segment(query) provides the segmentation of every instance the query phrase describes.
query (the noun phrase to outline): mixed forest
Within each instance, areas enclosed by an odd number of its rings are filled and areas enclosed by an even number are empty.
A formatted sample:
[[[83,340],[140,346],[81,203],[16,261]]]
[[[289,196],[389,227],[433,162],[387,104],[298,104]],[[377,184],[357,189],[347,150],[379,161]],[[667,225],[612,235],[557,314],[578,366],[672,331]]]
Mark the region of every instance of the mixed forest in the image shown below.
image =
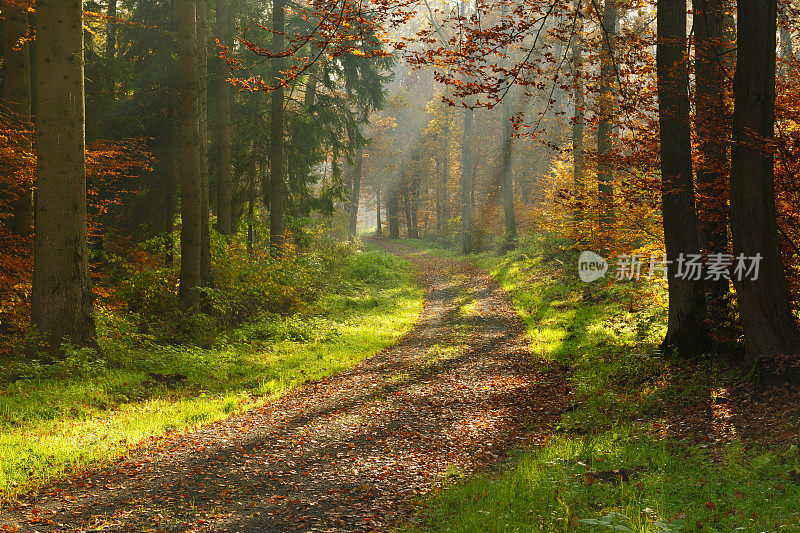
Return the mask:
[[[785,0],[1,0],[0,19],[0,530],[227,531],[800,531],[800,51],[800,2]]]

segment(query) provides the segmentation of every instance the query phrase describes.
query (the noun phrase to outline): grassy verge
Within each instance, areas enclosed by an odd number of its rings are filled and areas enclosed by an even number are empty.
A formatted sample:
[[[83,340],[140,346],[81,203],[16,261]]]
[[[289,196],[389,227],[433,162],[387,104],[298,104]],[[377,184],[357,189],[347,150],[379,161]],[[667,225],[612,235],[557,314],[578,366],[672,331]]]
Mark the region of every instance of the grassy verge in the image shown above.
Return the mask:
[[[714,359],[690,363],[659,357],[655,348],[665,329],[664,289],[643,284],[598,282],[588,285],[577,281],[577,256],[544,242],[532,242],[507,255],[477,254],[468,259],[494,274],[511,295],[527,326],[532,351],[539,357],[570,366],[576,405],[561,417],[561,431],[541,447],[521,451],[519,461],[507,464],[501,471],[447,485],[424,501],[416,518],[403,528],[410,531],[628,531],[651,532],[692,531],[800,531],[800,460],[796,446],[768,449],[730,439],[723,446],[707,447],[702,434],[683,440],[665,433],[676,414],[719,393],[721,384],[737,379],[736,370]],[[452,256],[429,241],[410,241],[410,245],[437,254]]]
[[[205,423],[257,406],[293,386],[335,373],[360,361],[395,341],[416,319],[421,308],[422,292],[414,283],[409,264],[377,250],[354,254],[347,262],[335,289],[325,293],[310,312],[286,317],[265,314],[216,338],[213,347],[202,349],[195,346],[165,346],[136,337],[135,328],[118,315],[100,314],[98,327],[103,357],[92,351],[71,351],[59,365],[19,364],[0,389],[0,497],[9,498],[53,480],[115,458],[151,437]]]

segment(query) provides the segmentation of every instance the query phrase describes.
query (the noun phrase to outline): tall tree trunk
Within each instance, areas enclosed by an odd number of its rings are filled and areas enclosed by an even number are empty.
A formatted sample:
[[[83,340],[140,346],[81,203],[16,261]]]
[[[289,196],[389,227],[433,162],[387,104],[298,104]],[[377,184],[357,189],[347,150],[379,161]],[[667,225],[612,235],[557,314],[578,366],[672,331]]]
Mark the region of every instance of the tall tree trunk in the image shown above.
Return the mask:
[[[36,95],[37,79],[36,56],[37,58],[36,47],[36,40],[34,39],[29,43],[30,52],[29,56],[30,66],[30,88],[31,96],[30,100],[31,104],[31,116],[36,117],[36,107],[37,97]],[[36,34],[36,19],[35,14],[29,13],[27,18],[29,27],[32,34]]]
[[[473,159],[470,145],[475,114],[473,109],[467,107],[464,111],[464,117],[461,150],[461,232],[460,240],[462,254],[472,253],[472,208],[473,196],[472,192]],[[466,18],[466,0],[459,2],[459,13],[462,18]],[[475,4],[477,9],[477,0]]]
[[[174,266],[174,251],[175,245],[173,236],[174,232],[175,216],[175,186],[176,176],[178,169],[177,161],[172,159],[167,167],[165,175],[167,195],[166,203],[165,224],[166,243],[165,244],[165,266],[170,267]]]
[[[461,150],[461,245],[461,252],[466,255],[472,251],[472,174],[473,168],[472,153],[470,145],[474,115],[474,110],[465,108]]]
[[[4,0],[2,4],[3,19],[2,26],[3,88],[4,99],[9,109],[19,121],[30,122],[32,101],[31,82],[30,48],[24,38],[28,32],[28,14],[14,4]],[[18,193],[11,203],[12,215],[8,221],[8,229],[14,234],[22,236],[30,236],[34,215],[32,183],[29,179],[20,185]],[[25,141],[26,148],[32,149],[31,142]]]
[[[116,39],[117,27],[116,23],[117,11],[117,0],[108,0],[106,28],[105,59],[107,72],[106,89],[108,96],[112,101],[116,99],[115,87],[116,83],[115,74],[111,71],[115,69],[114,63],[116,54]]]
[[[310,108],[314,105],[316,97],[316,91],[317,81],[315,75],[315,70],[312,65],[309,70],[309,77],[306,84],[304,95],[303,104],[306,112],[310,112]]]
[[[403,209],[407,232],[406,236],[411,238],[412,232],[411,197],[409,191],[409,186],[407,180],[407,169],[404,165],[401,172],[401,179],[400,184],[403,201]]]
[[[705,304],[702,281],[678,277],[675,267],[680,256],[699,253],[698,226],[693,185],[690,130],[689,79],[686,55],[686,0],[660,0],[657,9],[657,65],[662,186],[662,202],[664,237],[667,257],[674,262],[670,265],[668,278],[669,301],[668,328],[661,350],[676,350],[683,356],[699,355],[705,348]]]
[[[284,217],[285,163],[284,142],[284,90],[281,79],[285,61],[281,58],[273,58],[272,63],[272,83],[274,87],[271,97],[271,134],[269,155],[270,163],[270,249],[274,255],[282,253],[284,245],[285,222]],[[284,20],[285,16],[284,7],[284,0],[272,0],[273,22],[272,49],[273,53],[283,52],[284,44]]]
[[[387,204],[387,214],[389,221],[389,238],[395,240],[400,238],[399,223],[399,188],[398,183],[393,183],[389,185]]]
[[[198,92],[200,151],[201,209],[201,281],[203,285],[209,286],[213,284],[211,268],[210,231],[210,189],[208,149],[209,144],[208,127],[208,84],[207,15],[207,0],[196,0],[196,13],[197,27],[196,32],[198,56],[198,78],[199,88]]]
[[[597,168],[600,235],[604,249],[614,240],[613,231],[615,220],[614,208],[613,169],[611,159],[613,148],[613,128],[614,100],[613,89],[615,76],[614,65],[614,53],[618,12],[616,0],[605,0],[603,15],[601,67],[599,85],[598,108],[599,122],[597,130]]]
[[[353,173],[351,193],[351,200],[349,208],[349,216],[348,237],[351,242],[355,239],[357,227],[358,210],[360,202],[360,193],[363,163],[363,148],[358,148]]]
[[[36,4],[37,20],[37,65],[46,65],[47,75],[38,77],[36,126],[37,134],[37,193],[33,280],[31,300],[32,322],[46,338],[51,353],[56,354],[63,340],[80,347],[96,345],[88,258],[85,159],[85,140],[83,8],[82,1],[64,2],[56,0],[38,0]]]
[[[773,138],[776,58],[776,0],[754,0],[739,3],[737,37],[738,54],[734,82],[734,105],[730,215],[734,254],[749,257],[761,256],[758,279],[734,280],[738,295],[740,315],[744,332],[746,352],[753,363],[762,357],[763,377],[773,377],[780,372],[769,367],[769,357],[777,354],[796,355],[800,346],[800,334],[790,309],[780,250],[778,246],[774,183],[774,164],[772,151],[766,147]]]
[[[256,188],[255,169],[248,174],[248,199],[247,222],[247,247],[248,253],[252,255],[254,244],[254,206],[256,199]]]
[[[724,55],[730,43],[725,43],[725,8],[723,0],[694,0],[695,59],[696,101],[695,127],[699,144],[699,159],[697,167],[698,207],[701,233],[701,245],[707,254],[727,252],[728,199],[729,194],[726,170],[728,166],[727,148],[729,139],[730,124],[725,105],[727,72],[725,68]],[[709,306],[717,309],[716,314],[720,313],[729,287],[728,280],[721,279],[717,281],[707,281]]]
[[[420,239],[419,224],[419,215],[420,193],[420,186],[418,177],[414,176],[411,181],[410,200],[410,215],[411,217],[409,234],[409,238]]]
[[[583,62],[582,58],[583,52],[583,22],[582,15],[576,14],[577,20],[572,45],[572,62],[574,90],[574,106],[572,126],[573,174],[575,201],[576,203],[574,217],[577,235],[577,227],[583,222],[583,202],[585,202],[585,166],[584,143],[585,105],[583,81]],[[581,2],[577,0],[575,9],[580,12]]]
[[[443,215],[445,196],[445,188],[446,180],[445,176],[446,170],[444,169],[443,158],[441,154],[436,157],[436,174],[438,178],[436,189],[436,199],[435,203],[436,209],[436,230],[441,232],[444,220]]]
[[[229,76],[229,71],[227,63],[224,59],[217,58],[217,109],[218,113],[217,130],[217,170],[216,174],[217,190],[217,230],[223,235],[230,235],[232,231],[231,201],[232,193],[231,140],[231,87],[227,80]],[[216,29],[217,37],[223,45],[231,47],[231,25],[228,0],[216,0]]]
[[[376,186],[376,235],[382,235],[381,209],[381,184],[379,180]]]
[[[505,232],[504,241],[501,248],[504,252],[517,247],[517,231],[514,201],[514,188],[512,167],[513,127],[511,120],[511,107],[508,94],[503,101],[501,155],[501,196],[504,210]]]
[[[450,130],[450,118],[448,114],[445,119],[445,124],[443,133],[441,161],[441,185],[442,189],[441,204],[441,214],[442,218],[445,223],[449,218],[449,203],[448,192],[449,170],[449,157],[448,150]]]
[[[476,190],[478,170],[478,160],[474,156],[473,152],[472,163],[472,169],[469,182],[470,190],[470,197],[471,209],[473,213],[477,205],[476,200]],[[475,225],[471,223],[471,227]]]
[[[195,0],[177,0],[180,94],[181,160],[181,266],[179,290],[179,298],[182,309],[192,312],[199,310],[199,287],[201,282],[202,201],[201,164],[201,149],[199,97],[198,63]]]

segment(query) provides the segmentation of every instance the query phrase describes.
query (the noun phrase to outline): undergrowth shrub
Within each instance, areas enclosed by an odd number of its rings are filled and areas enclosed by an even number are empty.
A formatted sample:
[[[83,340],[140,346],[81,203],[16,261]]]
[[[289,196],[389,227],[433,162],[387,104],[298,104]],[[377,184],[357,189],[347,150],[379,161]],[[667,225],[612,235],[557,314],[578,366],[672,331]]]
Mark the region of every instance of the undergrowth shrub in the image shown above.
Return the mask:
[[[387,255],[374,252],[366,252],[364,253],[354,254],[350,260],[346,270],[346,277],[352,280],[356,280],[364,282],[377,282],[389,279],[391,270],[397,266],[396,260],[392,257]]]
[[[378,252],[354,252],[350,246],[319,234],[312,239],[304,237],[302,249],[293,247],[292,240],[282,257],[270,257],[268,249],[248,251],[242,243],[235,241],[228,242],[220,235],[212,234],[212,265],[213,285],[201,288],[203,296],[201,312],[193,315],[183,314],[178,305],[179,274],[177,267],[167,268],[154,261],[128,261],[112,256],[110,262],[118,288],[116,293],[122,302],[119,312],[109,311],[110,316],[103,319],[110,336],[136,337],[142,342],[210,347],[223,340],[235,340],[246,333],[263,340],[288,339],[304,340],[309,336],[305,324],[294,332],[292,323],[283,317],[315,315],[318,311],[317,303],[322,295],[352,291],[356,285],[386,281],[398,266],[394,259]],[[247,324],[253,324],[251,331],[233,332]],[[138,258],[148,253],[144,244],[136,253]]]

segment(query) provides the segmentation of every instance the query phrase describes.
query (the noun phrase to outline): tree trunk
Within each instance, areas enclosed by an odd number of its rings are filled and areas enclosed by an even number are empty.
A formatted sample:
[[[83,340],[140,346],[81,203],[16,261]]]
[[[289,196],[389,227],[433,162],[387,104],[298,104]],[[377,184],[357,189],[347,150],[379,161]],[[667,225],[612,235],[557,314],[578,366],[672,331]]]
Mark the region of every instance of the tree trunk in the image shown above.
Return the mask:
[[[410,215],[411,217],[409,234],[409,238],[420,239],[419,223],[420,186],[419,180],[416,176],[411,179],[410,204]]]
[[[113,71],[115,67],[114,62],[116,54],[116,37],[117,27],[116,23],[117,11],[117,0],[108,0],[106,28],[105,59],[107,73],[106,86],[107,95],[112,101],[116,99],[115,86],[116,79]]]
[[[179,290],[179,298],[181,306],[186,311],[195,312],[199,310],[199,287],[201,283],[202,199],[202,186],[200,173],[202,140],[200,134],[198,63],[195,0],[177,0],[178,35],[179,55],[181,151],[181,266]]]
[[[198,56],[198,77],[199,89],[198,93],[200,149],[200,156],[201,204],[201,281],[204,286],[212,286],[210,238],[210,201],[209,184],[210,186],[208,151],[209,142],[208,129],[208,71],[207,30],[207,0],[196,0],[196,17],[197,25],[196,32]]]
[[[435,204],[436,208],[436,229],[439,233],[442,229],[444,219],[443,215],[445,196],[445,183],[443,157],[440,156],[436,158],[436,173],[439,178],[436,188],[436,200]]]
[[[585,202],[585,166],[584,143],[585,104],[583,83],[582,56],[583,38],[582,40],[583,22],[579,13],[572,44],[572,63],[574,86],[574,107],[572,127],[573,172],[575,203],[574,217],[576,228],[576,236],[579,232],[578,227],[583,222],[583,202]],[[580,0],[577,0],[577,9],[580,10]]]
[[[230,73],[225,59],[217,58],[217,109],[218,113],[217,132],[217,170],[216,174],[217,188],[217,200],[216,204],[217,218],[217,229],[221,235],[230,235],[232,231],[231,201],[232,178],[231,155],[231,87],[227,80]],[[216,29],[217,37],[222,44],[229,47],[232,45],[231,38],[231,26],[228,0],[216,0]]]
[[[449,203],[448,192],[449,170],[449,159],[448,148],[450,128],[449,117],[447,117],[443,134],[443,143],[441,159],[441,185],[442,189],[441,204],[441,215],[444,222],[446,223],[449,218]]]
[[[381,185],[379,181],[376,185],[376,235],[382,235],[381,210]]]
[[[501,196],[504,210],[505,232],[504,240],[501,249],[507,251],[517,247],[517,231],[514,201],[514,188],[512,166],[512,160],[513,136],[511,118],[511,107],[509,101],[509,94],[503,99],[501,159]]]
[[[734,280],[738,295],[740,315],[744,332],[746,351],[751,362],[761,359],[763,378],[776,378],[780,372],[770,366],[770,355],[796,355],[800,346],[800,335],[790,309],[781,256],[778,245],[774,185],[774,163],[771,149],[765,147],[773,139],[776,59],[776,0],[754,0],[739,3],[737,38],[737,49],[747,52],[737,54],[736,72],[734,80],[734,103],[730,215],[734,254],[748,257],[761,256],[758,279]]]
[[[315,71],[312,66],[309,70],[309,78],[308,78],[304,94],[303,104],[306,112],[309,112],[311,107],[313,106],[316,98],[316,89],[317,81],[315,77]]]
[[[29,29],[27,13],[14,4],[4,0],[2,7],[4,17],[2,25],[3,89],[4,98],[9,111],[15,114],[17,119],[26,122],[31,122],[32,91],[31,82],[30,47],[24,39]],[[26,179],[24,183],[20,183],[19,191],[14,191],[16,196],[11,203],[12,215],[8,221],[8,229],[15,235],[26,236],[30,235],[34,216],[32,181]],[[25,141],[26,148],[32,149],[31,142]]]
[[[409,188],[407,180],[406,167],[404,166],[401,172],[401,179],[400,184],[403,200],[403,205],[404,217],[407,231],[406,236],[411,237],[412,226],[411,203],[411,198],[409,192]]]
[[[725,52],[730,43],[725,42],[725,9],[723,0],[695,0],[694,9],[696,102],[695,125],[699,147],[699,158],[697,167],[698,207],[701,235],[701,246],[707,254],[713,254],[727,252],[728,199],[729,194],[726,170],[728,166],[727,148],[729,140],[730,124],[725,105],[726,86]],[[718,308],[724,305],[724,296],[728,293],[729,285],[727,280],[722,279],[717,281],[706,281],[709,305]]]
[[[363,163],[363,148],[358,148],[358,151],[353,172],[350,207],[349,212],[349,218],[348,237],[351,243],[355,239],[357,227],[357,220],[360,197],[360,193]]]
[[[472,135],[472,129],[474,117],[474,110],[465,108],[461,152],[461,252],[466,255],[472,251],[472,244],[471,240],[472,236],[472,190],[471,179],[473,167],[472,154],[470,143]]]
[[[599,84],[598,108],[599,122],[597,130],[597,169],[600,237],[604,248],[608,246],[614,239],[613,230],[615,219],[614,211],[613,168],[611,161],[613,149],[613,128],[614,100],[613,89],[615,76],[614,65],[614,52],[616,27],[618,14],[616,0],[605,0],[603,15],[603,24],[601,70]]]
[[[283,58],[273,58],[272,63],[272,83],[274,87],[271,97],[271,133],[269,157],[270,161],[270,249],[274,256],[283,252],[285,227],[284,213],[285,165],[284,142],[284,90],[281,79],[284,62]],[[272,49],[273,53],[283,52],[284,44],[284,0],[272,0],[273,22]]]
[[[686,0],[660,0],[657,9],[657,67],[659,106],[660,147],[662,183],[662,202],[664,238],[668,258],[674,262],[670,265],[668,280],[669,303],[668,326],[666,336],[662,343],[662,351],[677,350],[683,357],[698,354],[705,350],[705,304],[702,281],[678,278],[675,267],[679,256],[699,253],[698,225],[694,198],[690,131],[689,78],[686,56]]]
[[[247,249],[249,254],[252,256],[254,244],[254,229],[253,225],[254,221],[254,208],[256,193],[255,179],[254,172],[250,172],[248,178],[248,200],[247,223]]]
[[[165,220],[165,231],[166,237],[165,248],[165,266],[170,267],[174,266],[174,249],[175,245],[173,236],[174,232],[175,214],[175,179],[177,167],[174,160],[171,160],[165,174],[167,194]]]
[[[37,193],[33,280],[31,299],[32,322],[45,337],[51,354],[57,353],[63,340],[80,347],[96,345],[88,257],[85,160],[85,129],[83,41],[83,7],[81,1],[64,3],[56,0],[38,0],[36,4],[37,20],[37,62],[48,74],[37,79]]]
[[[397,182],[389,185],[387,205],[387,214],[389,221],[389,238],[395,240],[400,238],[399,225],[399,188]]]
[[[442,229],[442,199],[444,194],[443,191],[443,180],[441,176],[442,172],[442,160],[441,156],[437,156],[435,160],[436,168],[436,175],[440,178],[437,182],[436,191],[435,207],[436,211],[436,228],[438,232]]]

